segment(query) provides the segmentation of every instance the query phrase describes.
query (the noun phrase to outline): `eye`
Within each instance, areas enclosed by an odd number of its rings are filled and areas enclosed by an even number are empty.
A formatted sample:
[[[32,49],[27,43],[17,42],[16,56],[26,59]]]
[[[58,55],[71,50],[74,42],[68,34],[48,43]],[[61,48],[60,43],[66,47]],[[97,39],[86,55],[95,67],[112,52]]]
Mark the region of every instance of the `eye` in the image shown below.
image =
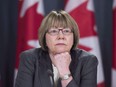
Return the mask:
[[[59,31],[57,30],[50,30],[51,33],[57,33]]]
[[[63,32],[68,33],[72,32],[71,31],[70,29],[64,29]]]
[[[50,29],[48,32],[48,33],[53,34],[57,34],[59,30],[55,29]]]

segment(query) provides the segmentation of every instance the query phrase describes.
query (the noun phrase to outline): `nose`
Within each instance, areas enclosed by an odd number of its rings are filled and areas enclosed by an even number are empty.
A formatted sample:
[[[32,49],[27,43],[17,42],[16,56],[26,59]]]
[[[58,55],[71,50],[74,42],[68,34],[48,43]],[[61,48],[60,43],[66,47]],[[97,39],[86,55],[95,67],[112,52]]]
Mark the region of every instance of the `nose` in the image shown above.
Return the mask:
[[[58,38],[59,39],[64,39],[64,35],[62,31],[59,31]]]

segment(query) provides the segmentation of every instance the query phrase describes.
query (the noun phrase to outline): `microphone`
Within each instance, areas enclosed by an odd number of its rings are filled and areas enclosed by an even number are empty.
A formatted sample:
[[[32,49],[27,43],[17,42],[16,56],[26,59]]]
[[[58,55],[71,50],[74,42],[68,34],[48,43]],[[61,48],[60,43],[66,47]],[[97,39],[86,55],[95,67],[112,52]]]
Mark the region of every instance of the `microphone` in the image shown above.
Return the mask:
[[[47,72],[50,79],[51,85],[54,87],[54,82],[53,77],[53,73],[49,68]]]

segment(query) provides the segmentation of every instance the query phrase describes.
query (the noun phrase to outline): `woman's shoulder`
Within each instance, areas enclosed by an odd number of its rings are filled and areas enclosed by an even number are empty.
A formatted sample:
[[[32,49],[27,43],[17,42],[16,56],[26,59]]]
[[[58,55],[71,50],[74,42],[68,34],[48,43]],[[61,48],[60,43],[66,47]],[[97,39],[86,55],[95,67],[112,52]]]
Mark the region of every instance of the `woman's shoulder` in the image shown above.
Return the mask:
[[[77,55],[79,60],[92,60],[90,59],[95,60],[97,61],[97,57],[93,54],[82,49],[77,48],[75,51]]]
[[[78,56],[77,61],[75,65],[77,64],[76,69],[77,69],[76,73],[78,73],[78,72],[81,73],[82,78],[83,76],[87,77],[85,76],[90,76],[90,73],[94,72],[94,70],[96,74],[97,64],[98,66],[98,61],[97,57],[93,54],[86,51],[82,49],[76,49],[75,51]],[[75,61],[76,61],[76,60],[75,59]],[[79,75],[80,75],[81,74],[79,74]],[[92,75],[93,74],[91,74],[91,75]]]
[[[20,58],[22,58],[28,60],[32,59],[33,60],[37,59],[38,57],[41,53],[42,49],[40,48],[31,48],[33,49],[29,49],[21,52],[20,54]]]
[[[43,49],[39,48],[30,48],[32,49],[25,50],[20,53],[23,54],[21,53],[31,54],[36,54]]]
[[[78,64],[80,64],[82,66],[87,68],[88,66],[88,68],[92,67],[96,67],[98,65],[98,61],[97,57],[93,54],[82,49],[77,49],[75,50],[77,55],[77,60]]]

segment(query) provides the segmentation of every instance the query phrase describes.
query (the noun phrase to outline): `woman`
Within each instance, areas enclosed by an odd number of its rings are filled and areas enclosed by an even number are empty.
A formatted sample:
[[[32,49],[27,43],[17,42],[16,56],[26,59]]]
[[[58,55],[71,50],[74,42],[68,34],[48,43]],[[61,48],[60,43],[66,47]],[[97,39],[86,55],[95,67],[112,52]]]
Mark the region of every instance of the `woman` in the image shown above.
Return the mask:
[[[22,52],[20,62],[19,69],[16,81],[15,87],[96,87],[97,81],[96,82],[97,74],[97,68],[98,62],[97,58],[93,55],[81,49],[78,49],[77,47],[79,40],[79,32],[78,27],[75,21],[74,20],[67,12],[63,11],[51,11],[43,20],[39,30],[39,42],[41,46],[41,48],[36,48]]]

